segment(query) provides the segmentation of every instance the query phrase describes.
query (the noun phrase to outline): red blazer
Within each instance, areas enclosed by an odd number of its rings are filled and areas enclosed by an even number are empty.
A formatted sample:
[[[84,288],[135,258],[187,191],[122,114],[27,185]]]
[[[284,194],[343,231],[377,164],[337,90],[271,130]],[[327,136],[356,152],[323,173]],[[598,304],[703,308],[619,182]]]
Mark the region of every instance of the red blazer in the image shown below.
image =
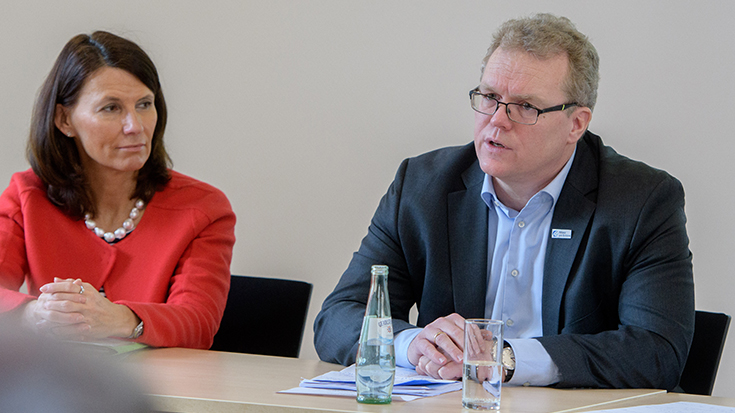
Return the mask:
[[[145,323],[144,333],[137,341],[156,347],[172,347],[209,348],[221,321],[229,288],[230,270],[236,218],[229,202],[223,193],[214,187],[173,171],[171,180],[162,191],[157,192],[148,204],[139,225],[126,237],[114,245],[109,244],[87,229],[83,220],[72,220],[47,199],[45,187],[38,177],[30,170],[12,175],[10,184],[0,197],[0,313],[12,310],[40,295],[39,288],[55,278],[80,278],[98,289],[103,286],[108,299],[115,303],[128,306]],[[25,279],[30,295],[18,292]]]

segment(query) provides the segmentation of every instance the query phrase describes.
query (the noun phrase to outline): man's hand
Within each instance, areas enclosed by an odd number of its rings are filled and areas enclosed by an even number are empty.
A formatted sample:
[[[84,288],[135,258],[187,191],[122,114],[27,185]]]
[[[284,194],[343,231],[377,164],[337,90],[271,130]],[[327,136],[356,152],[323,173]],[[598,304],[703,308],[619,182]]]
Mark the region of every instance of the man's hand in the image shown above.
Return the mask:
[[[455,313],[445,317],[441,317],[424,327],[422,331],[413,339],[408,348],[408,361],[416,367],[416,371],[420,374],[425,374],[435,378],[446,379],[457,379],[461,377],[462,371],[464,336],[464,318]]]

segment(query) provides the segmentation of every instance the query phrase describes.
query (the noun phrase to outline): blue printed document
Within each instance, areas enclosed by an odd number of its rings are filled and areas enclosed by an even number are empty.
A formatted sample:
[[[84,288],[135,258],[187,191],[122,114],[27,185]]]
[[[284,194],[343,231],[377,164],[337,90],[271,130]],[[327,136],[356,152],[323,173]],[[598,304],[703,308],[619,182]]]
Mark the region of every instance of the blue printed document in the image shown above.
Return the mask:
[[[396,367],[396,375],[393,390],[393,400],[409,401],[424,397],[433,396],[462,389],[462,381],[434,379],[428,376],[418,374],[412,369]],[[284,393],[342,396],[351,397],[356,397],[355,374],[355,364],[338,371],[332,371],[311,379],[303,379],[299,387],[279,392]]]

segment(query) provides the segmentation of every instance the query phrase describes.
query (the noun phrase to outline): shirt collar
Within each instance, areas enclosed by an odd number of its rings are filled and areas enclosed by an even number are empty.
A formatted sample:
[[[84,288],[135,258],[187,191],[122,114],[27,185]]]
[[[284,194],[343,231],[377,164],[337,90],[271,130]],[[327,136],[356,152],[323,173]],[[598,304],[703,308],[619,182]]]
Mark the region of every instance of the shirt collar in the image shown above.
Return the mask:
[[[544,192],[551,196],[553,201],[551,206],[553,207],[557,201],[576,154],[576,146],[574,151],[570,158],[562,169],[552,181],[545,187],[539,191],[539,193]],[[483,200],[489,208],[493,208],[497,197],[492,180],[492,176],[485,174],[481,195]]]

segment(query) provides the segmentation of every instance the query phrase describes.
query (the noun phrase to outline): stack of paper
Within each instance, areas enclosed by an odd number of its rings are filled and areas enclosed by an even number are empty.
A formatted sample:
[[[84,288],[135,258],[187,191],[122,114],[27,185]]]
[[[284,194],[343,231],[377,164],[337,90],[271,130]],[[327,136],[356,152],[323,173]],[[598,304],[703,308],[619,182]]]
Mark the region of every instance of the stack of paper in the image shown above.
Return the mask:
[[[432,396],[462,389],[462,383],[454,380],[448,380],[434,379],[428,376],[418,374],[412,369],[397,367],[393,391],[393,399],[408,401],[423,397]],[[299,387],[279,392],[284,393],[343,396],[356,397],[355,374],[355,366],[353,365],[342,370],[329,372],[315,378],[302,380]]]

